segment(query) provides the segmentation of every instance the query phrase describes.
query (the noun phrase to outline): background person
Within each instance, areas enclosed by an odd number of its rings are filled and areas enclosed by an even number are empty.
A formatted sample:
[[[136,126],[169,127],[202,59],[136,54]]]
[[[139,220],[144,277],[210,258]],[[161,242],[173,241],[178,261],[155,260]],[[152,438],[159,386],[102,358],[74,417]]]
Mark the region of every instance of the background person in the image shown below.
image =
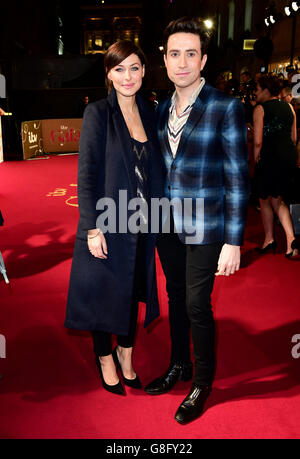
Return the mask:
[[[292,91],[292,87],[288,86],[284,86],[286,87],[282,88],[280,95],[280,99],[284,102],[291,104],[293,99]]]
[[[297,160],[296,146],[296,116],[291,104],[284,103],[278,99],[282,85],[276,76],[269,75],[258,78],[256,93],[257,106],[254,111],[253,119],[254,133],[254,159],[256,164],[255,173],[255,180],[256,192],[259,198],[261,211],[261,216],[265,235],[262,246],[255,249],[260,253],[265,253],[271,250],[276,251],[276,242],[274,238],[274,212],[276,213],[285,232],[286,240],[286,257],[290,258],[298,254],[291,216],[288,208],[283,199],[289,192],[291,180],[294,174]]]
[[[78,106],[77,115],[80,118],[82,118],[84,114],[84,112],[86,108],[90,102],[90,99],[88,95],[85,96],[81,98]]]

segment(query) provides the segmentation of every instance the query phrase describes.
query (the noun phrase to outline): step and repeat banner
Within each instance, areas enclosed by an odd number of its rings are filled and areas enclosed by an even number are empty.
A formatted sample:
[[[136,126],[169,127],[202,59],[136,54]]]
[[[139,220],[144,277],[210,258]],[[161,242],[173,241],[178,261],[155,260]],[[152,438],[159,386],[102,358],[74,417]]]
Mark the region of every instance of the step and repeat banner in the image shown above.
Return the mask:
[[[41,120],[37,120],[33,121],[29,121],[23,122],[21,127],[22,137],[23,159],[27,159],[33,157],[41,155],[44,151],[43,148]]]
[[[54,119],[44,120],[24,121],[21,126],[22,134],[23,159],[28,159],[46,153],[59,153],[78,152],[82,120],[81,118],[76,118],[74,119]]]

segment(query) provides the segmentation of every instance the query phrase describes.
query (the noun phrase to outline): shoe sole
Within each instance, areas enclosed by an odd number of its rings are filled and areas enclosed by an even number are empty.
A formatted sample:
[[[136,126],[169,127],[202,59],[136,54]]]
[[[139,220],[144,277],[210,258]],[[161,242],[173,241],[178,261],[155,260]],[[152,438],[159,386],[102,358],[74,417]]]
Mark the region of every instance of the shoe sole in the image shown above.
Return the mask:
[[[185,420],[187,421],[177,419],[176,416],[174,418],[179,424],[184,425],[196,420],[197,419],[201,417],[204,411],[204,409],[202,409],[202,411],[194,417],[188,420]]]

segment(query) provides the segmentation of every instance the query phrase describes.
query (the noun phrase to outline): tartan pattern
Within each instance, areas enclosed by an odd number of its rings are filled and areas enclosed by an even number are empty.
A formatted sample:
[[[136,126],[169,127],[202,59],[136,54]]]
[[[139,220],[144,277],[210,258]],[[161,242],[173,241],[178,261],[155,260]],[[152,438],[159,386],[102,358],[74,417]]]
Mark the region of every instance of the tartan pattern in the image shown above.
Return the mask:
[[[165,185],[165,195],[170,199],[179,198],[182,202],[184,198],[191,198],[193,202],[192,223],[199,233],[203,232],[203,240],[194,243],[207,244],[217,242],[222,242],[234,245],[242,245],[244,228],[246,220],[249,191],[248,153],[246,139],[246,128],[244,110],[242,103],[205,83],[195,103],[183,130],[175,159],[173,158],[168,139],[168,120],[171,97],[159,105],[157,111],[158,135],[167,171],[167,179]],[[203,198],[204,206],[204,216],[196,220],[196,198]],[[179,229],[182,225],[182,214],[175,208],[173,212],[175,225]],[[178,235],[182,242],[186,243],[186,238],[189,234],[191,221]]]
[[[172,97],[169,112],[170,112],[168,122],[168,136],[169,142],[173,157],[175,158],[178,146],[180,142],[181,135],[187,120],[195,102],[199,94],[205,83],[205,79],[202,77],[199,85],[189,99],[189,105],[184,109],[182,113],[177,116],[176,111],[176,101],[177,95],[175,91]]]

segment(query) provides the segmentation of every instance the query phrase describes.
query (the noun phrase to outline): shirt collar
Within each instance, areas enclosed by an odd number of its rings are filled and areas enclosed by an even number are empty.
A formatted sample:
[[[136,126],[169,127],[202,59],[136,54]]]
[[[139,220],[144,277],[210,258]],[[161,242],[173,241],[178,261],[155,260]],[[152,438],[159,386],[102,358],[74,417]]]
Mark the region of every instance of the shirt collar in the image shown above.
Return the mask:
[[[205,83],[205,78],[203,77],[201,77],[199,86],[198,86],[190,97],[189,100],[189,105],[185,109],[186,111],[186,109],[194,104],[202,89]],[[175,107],[177,95],[176,89],[172,96],[171,101],[171,105],[169,111],[172,112]]]

